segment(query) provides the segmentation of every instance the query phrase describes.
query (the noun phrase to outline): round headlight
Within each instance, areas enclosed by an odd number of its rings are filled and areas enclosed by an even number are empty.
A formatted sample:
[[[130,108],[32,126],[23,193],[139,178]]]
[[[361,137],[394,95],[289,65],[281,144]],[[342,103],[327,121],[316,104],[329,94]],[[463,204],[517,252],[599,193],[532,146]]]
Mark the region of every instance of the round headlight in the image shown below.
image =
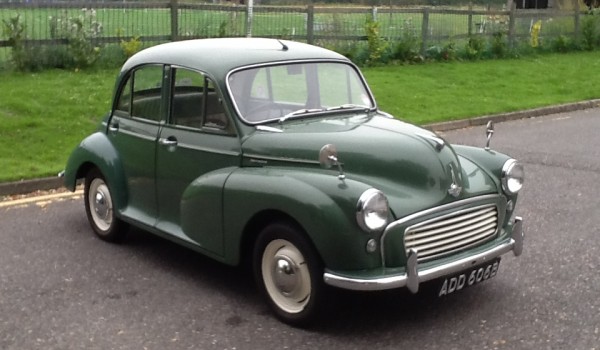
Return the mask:
[[[378,231],[384,228],[388,224],[389,207],[387,197],[380,191],[372,188],[365,191],[360,197],[357,204],[357,213],[356,215],[359,226],[364,230],[368,232]]]
[[[507,194],[512,195],[516,194],[521,190],[524,180],[524,170],[523,166],[514,159],[510,159],[506,161],[502,169],[502,183],[503,189]]]

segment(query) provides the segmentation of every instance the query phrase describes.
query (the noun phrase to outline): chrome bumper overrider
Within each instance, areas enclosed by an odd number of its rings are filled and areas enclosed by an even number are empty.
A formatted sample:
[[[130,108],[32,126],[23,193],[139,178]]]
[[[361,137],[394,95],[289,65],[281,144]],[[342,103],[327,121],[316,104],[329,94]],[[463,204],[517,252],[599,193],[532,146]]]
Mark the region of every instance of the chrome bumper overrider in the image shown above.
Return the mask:
[[[370,279],[352,278],[343,276],[328,272],[324,273],[324,281],[329,285],[345,289],[364,291],[369,291],[382,290],[406,287],[413,293],[418,292],[420,283],[456,273],[460,272],[494,259],[512,250],[515,256],[521,255],[523,247],[524,232],[522,226],[522,218],[516,217],[513,226],[512,238],[506,242],[500,245],[483,252],[443,265],[425,269],[419,271],[417,260],[418,252],[410,250],[408,255],[406,273],[401,274]]]

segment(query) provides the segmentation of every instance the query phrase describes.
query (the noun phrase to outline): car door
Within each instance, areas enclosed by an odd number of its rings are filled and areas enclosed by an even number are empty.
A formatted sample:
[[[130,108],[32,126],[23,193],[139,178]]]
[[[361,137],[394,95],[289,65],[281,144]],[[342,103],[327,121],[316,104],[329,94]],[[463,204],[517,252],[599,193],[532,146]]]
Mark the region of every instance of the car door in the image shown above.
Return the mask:
[[[131,72],[121,88],[115,109],[108,126],[108,136],[117,150],[124,169],[127,186],[127,206],[122,214],[150,226],[155,225],[157,213],[155,173],[156,159],[156,146],[161,122],[164,118],[163,85],[163,65],[146,65],[138,68]]]
[[[222,105],[221,95],[213,81],[200,72],[176,67],[170,69],[170,98],[169,119],[160,132],[157,151],[157,186],[159,219],[157,229],[200,246],[207,251],[221,256],[223,250],[223,236],[222,191],[224,183],[229,173],[239,166],[241,159],[240,142],[236,134],[234,126]]]

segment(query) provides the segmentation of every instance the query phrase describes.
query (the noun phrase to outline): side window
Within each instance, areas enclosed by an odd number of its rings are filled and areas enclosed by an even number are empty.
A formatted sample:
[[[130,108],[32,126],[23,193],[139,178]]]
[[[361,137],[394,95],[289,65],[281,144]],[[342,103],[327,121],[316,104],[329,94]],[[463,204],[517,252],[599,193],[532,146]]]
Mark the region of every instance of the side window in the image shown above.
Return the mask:
[[[171,124],[188,127],[197,128],[201,128],[205,127],[209,128],[225,130],[229,128],[229,122],[222,104],[222,100],[214,83],[208,78],[201,73],[181,68],[173,69],[174,75],[173,93],[171,115]]]
[[[133,86],[131,115],[134,117],[156,121],[160,121],[161,117],[162,86],[163,66],[146,66],[136,70],[133,74]]]

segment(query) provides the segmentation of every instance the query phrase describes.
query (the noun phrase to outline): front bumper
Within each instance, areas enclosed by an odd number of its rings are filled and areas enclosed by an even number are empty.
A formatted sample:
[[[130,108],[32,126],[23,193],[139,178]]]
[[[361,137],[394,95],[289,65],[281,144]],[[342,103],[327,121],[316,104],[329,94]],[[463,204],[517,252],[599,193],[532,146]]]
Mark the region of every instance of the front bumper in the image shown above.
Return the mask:
[[[324,281],[329,285],[345,289],[364,291],[373,291],[407,287],[412,293],[418,293],[420,283],[457,273],[492,260],[508,252],[513,251],[514,255],[518,256],[522,254],[524,236],[522,218],[516,217],[513,226],[512,238],[500,245],[491,248],[483,252],[473,255],[442,265],[419,270],[417,260],[418,256],[418,252],[410,250],[408,256],[406,269],[405,273],[395,275],[373,278],[356,278],[348,277],[329,272],[324,272]]]

